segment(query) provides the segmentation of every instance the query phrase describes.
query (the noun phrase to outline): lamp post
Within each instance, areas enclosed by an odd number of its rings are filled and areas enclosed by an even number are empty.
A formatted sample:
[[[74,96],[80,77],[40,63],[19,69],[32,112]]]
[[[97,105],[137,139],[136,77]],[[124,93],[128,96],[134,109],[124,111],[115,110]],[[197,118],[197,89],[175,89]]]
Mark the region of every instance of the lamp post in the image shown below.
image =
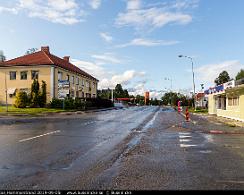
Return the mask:
[[[195,77],[194,79],[195,75],[194,77],[193,63],[193,58],[188,56],[181,55],[177,56],[180,58],[184,57],[190,59],[191,60],[192,68],[193,82],[194,97],[194,108],[196,112],[196,103],[195,88]]]
[[[170,104],[172,108],[172,77],[169,78],[165,77],[165,80],[167,80],[171,81],[171,85],[170,96]]]

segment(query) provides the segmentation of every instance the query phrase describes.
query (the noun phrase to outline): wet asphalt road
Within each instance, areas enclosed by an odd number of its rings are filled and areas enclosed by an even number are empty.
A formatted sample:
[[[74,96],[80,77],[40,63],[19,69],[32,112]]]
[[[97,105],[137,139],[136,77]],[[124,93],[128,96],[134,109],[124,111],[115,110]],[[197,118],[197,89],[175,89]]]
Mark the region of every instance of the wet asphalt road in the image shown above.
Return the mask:
[[[53,119],[36,121],[32,123],[0,124],[0,189],[88,189],[155,190],[206,189],[244,189],[244,135],[217,135],[207,134],[204,130],[208,128],[214,128],[212,124],[199,123],[194,125],[185,122],[183,117],[172,110],[155,107],[134,107],[126,109],[106,111],[77,116],[64,116],[60,119]],[[218,128],[223,127],[218,124]]]

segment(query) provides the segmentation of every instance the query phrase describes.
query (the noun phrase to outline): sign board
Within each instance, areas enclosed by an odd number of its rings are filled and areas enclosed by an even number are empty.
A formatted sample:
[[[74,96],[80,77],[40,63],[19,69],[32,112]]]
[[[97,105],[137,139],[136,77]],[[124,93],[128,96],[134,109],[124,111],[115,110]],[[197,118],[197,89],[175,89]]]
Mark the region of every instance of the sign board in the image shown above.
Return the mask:
[[[145,101],[144,99],[145,103],[146,105],[149,101],[149,95],[150,97],[149,92],[145,92]]]
[[[235,81],[233,80],[231,81],[230,81],[226,83],[224,83],[224,89],[227,89],[235,87]]]
[[[228,82],[227,82],[223,84],[219,85],[215,87],[211,87],[207,90],[206,90],[203,92],[207,95],[217,93],[225,90],[231,88],[235,87],[235,81],[233,80]]]
[[[205,94],[209,95],[210,94],[217,93],[223,91],[224,91],[224,85],[222,84],[220,85],[219,85],[215,87],[209,88],[209,89],[204,91]]]
[[[58,99],[65,99],[70,92],[70,82],[67,80],[61,80],[59,81],[58,82]]]
[[[58,88],[69,88],[70,86],[70,82],[67,80],[59,80],[58,83]]]

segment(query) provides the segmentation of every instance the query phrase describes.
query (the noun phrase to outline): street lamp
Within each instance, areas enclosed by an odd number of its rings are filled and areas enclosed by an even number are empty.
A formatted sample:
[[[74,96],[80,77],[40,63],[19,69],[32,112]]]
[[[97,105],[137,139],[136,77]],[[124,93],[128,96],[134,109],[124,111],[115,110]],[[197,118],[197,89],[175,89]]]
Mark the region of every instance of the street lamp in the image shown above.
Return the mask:
[[[169,78],[165,77],[165,80],[167,80],[171,81],[171,85],[170,96],[170,104],[172,107],[172,77]]]
[[[196,112],[196,103],[195,88],[195,82],[194,78],[195,80],[194,76],[193,63],[193,58],[188,56],[181,55],[177,56],[180,58],[184,57],[190,59],[192,64],[192,68],[193,82],[194,97],[194,106]]]

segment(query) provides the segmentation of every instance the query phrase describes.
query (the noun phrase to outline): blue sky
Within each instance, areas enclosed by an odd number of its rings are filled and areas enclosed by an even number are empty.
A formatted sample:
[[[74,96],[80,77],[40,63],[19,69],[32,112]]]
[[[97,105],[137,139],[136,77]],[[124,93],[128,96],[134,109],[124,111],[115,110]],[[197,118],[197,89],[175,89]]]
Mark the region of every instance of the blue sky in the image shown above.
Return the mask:
[[[244,38],[244,15],[243,10],[244,0],[113,0],[0,0],[0,48],[9,59],[19,56],[25,53],[28,48],[38,48],[42,46],[49,45],[52,53],[60,57],[70,55],[73,63],[100,79],[99,88],[113,87],[120,82],[124,87],[130,89],[132,94],[141,94],[147,90],[152,90],[151,95],[159,97],[163,95],[161,91],[170,89],[170,82],[163,78],[167,77],[173,79],[173,90],[184,92],[192,90],[192,81],[191,64],[188,58],[178,58],[179,53],[193,57],[196,76],[196,87],[199,91],[201,82],[207,87],[213,85],[213,81],[222,70],[227,70],[233,78],[239,70],[244,67]]]

